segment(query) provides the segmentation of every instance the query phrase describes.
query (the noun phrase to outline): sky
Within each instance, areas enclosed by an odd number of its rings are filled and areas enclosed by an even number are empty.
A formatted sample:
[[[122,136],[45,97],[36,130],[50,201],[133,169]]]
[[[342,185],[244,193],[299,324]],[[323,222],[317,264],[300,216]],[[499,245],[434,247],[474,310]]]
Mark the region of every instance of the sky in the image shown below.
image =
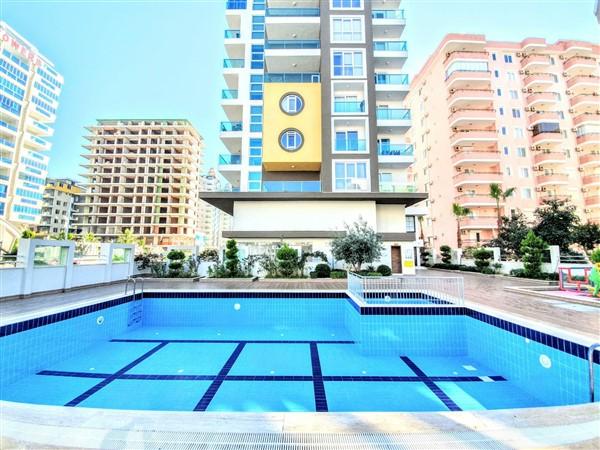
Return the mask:
[[[220,106],[220,91],[225,86],[221,75],[222,61],[225,55],[223,43],[225,0],[0,0],[0,17],[38,48],[40,52],[51,60],[65,79],[59,105],[49,171],[49,177],[80,178],[85,128],[97,119],[120,118],[185,118],[190,120],[206,141],[205,170],[216,165],[217,155],[226,152],[219,139],[219,122],[225,118]],[[447,33],[483,33],[488,39],[519,41],[526,37],[544,37],[549,43],[561,39],[573,39],[600,42],[600,28],[593,13],[595,0],[403,0],[407,21],[404,38],[408,42],[409,58],[405,68],[412,78]]]

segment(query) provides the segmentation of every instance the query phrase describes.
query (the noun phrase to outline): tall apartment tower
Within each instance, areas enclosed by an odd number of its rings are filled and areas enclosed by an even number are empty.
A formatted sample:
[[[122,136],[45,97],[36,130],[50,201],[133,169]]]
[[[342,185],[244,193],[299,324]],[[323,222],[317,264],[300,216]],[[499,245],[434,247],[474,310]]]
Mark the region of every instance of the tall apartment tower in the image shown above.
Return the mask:
[[[384,234],[388,231],[388,254],[393,251],[396,273],[402,270],[400,247],[406,246],[404,254],[412,269],[414,234],[406,233],[406,222],[412,226],[414,218],[405,219],[405,208],[423,199],[409,183],[406,169],[413,161],[412,147],[404,135],[411,125],[410,112],[403,103],[408,91],[408,77],[401,72],[407,57],[407,43],[401,39],[406,22],[398,0],[232,0],[227,2],[225,41],[227,56],[223,69],[226,86],[221,102],[229,121],[221,123],[221,138],[228,153],[220,157],[219,171],[232,186],[233,194],[212,194],[210,201],[233,215],[233,229],[226,234],[249,246],[263,247],[286,239],[301,248],[325,247],[327,240],[360,216]],[[269,217],[268,208],[285,215],[280,221]],[[241,212],[247,208],[256,208],[256,215]],[[395,216],[395,224],[388,223],[387,213]],[[229,196],[227,202],[212,199]]]
[[[0,221],[0,241],[8,242],[20,234],[20,230],[37,225],[41,218],[42,197],[45,185],[51,145],[47,138],[53,134],[51,126],[56,119],[56,112],[63,81],[62,76],[56,72],[52,63],[45,57],[29,42],[4,22],[0,22]]]
[[[134,234],[144,237],[148,245],[194,245],[198,229],[198,193],[200,185],[200,170],[203,154],[203,139],[188,120],[152,119],[115,119],[111,120],[98,120],[96,125],[87,127],[89,144],[84,146],[89,152],[83,155],[87,160],[84,165],[87,190],[84,203],[79,206],[80,225],[84,233],[91,232],[104,240],[113,240],[126,229],[131,229]]]
[[[489,196],[489,184],[498,182],[504,189],[516,187],[515,193],[501,204],[503,215],[521,210],[527,217],[547,199],[567,199],[575,206],[583,221],[600,222],[600,46],[587,42],[564,41],[548,44],[544,39],[530,38],[520,42],[488,42],[484,35],[447,35],[413,81],[408,99],[413,115],[412,137],[415,147],[415,180],[418,187],[429,192],[426,237],[435,248],[445,244],[457,246],[457,226],[452,210],[453,202],[469,208],[472,215],[462,220],[462,246],[477,246],[497,234],[497,213],[495,200]]]
[[[48,178],[44,192],[42,210],[40,223],[37,228],[37,232],[44,236],[51,236],[60,233],[77,233],[79,230],[75,218],[75,214],[77,211],[76,204],[81,202],[82,198],[83,190],[76,181],[69,179],[58,179]]]
[[[201,200],[199,208],[199,227],[203,242],[206,247],[218,249],[223,246],[223,242],[222,231],[229,231],[230,223],[230,216],[219,209]],[[200,190],[204,192],[217,192],[223,190],[221,182],[215,169],[211,167],[206,174],[201,175],[201,185]]]

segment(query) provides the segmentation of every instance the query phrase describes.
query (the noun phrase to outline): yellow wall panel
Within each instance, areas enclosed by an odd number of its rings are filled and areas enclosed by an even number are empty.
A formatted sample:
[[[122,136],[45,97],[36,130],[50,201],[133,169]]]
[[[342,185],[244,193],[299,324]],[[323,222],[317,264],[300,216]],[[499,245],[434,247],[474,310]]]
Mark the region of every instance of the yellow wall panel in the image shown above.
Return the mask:
[[[322,158],[321,139],[322,128],[321,119],[321,83],[265,83],[264,87],[263,110],[263,166],[266,171],[320,171]],[[299,150],[292,152],[284,150],[280,145],[279,140],[281,133],[290,128],[298,130],[303,136],[303,145]],[[281,108],[280,103],[282,98],[289,93],[295,93],[302,97],[304,104],[302,111],[295,115],[288,115]]]

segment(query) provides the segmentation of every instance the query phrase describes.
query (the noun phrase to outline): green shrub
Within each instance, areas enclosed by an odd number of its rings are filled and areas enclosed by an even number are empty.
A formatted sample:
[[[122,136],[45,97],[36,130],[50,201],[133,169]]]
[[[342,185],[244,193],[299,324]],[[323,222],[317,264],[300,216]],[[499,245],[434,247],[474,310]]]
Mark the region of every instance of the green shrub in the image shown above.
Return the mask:
[[[227,271],[227,277],[236,277],[240,269],[240,264],[238,254],[237,242],[233,239],[229,239],[226,244],[225,259],[225,267]]]
[[[298,268],[298,254],[297,250],[290,247],[286,244],[285,244],[277,250],[276,254],[278,269],[281,275],[286,278],[289,278],[293,276]]]
[[[485,268],[481,269],[481,273],[486,274],[494,274],[496,273],[494,269],[489,267],[483,267]]]
[[[367,276],[372,277],[381,277],[381,274],[378,272],[369,272],[368,271]]]
[[[493,256],[492,251],[483,248],[479,248],[473,252],[473,256],[475,259],[475,264],[479,271],[486,273],[488,273],[483,271],[490,268],[490,261]]]
[[[600,263],[600,248],[596,248],[590,255],[590,261],[595,264]]]
[[[167,255],[167,259],[174,261],[175,260],[181,260],[185,259],[185,254],[183,251],[179,250],[171,250]]]
[[[331,275],[331,269],[329,265],[327,264],[318,264],[315,268],[315,272],[317,276],[317,278],[329,278]]]
[[[346,270],[342,270],[336,269],[337,270],[332,270],[330,275],[332,279],[346,279],[347,277],[347,272]]]
[[[440,248],[441,258],[443,263],[446,264],[450,264],[452,259],[451,251],[451,247],[447,245],[442,245]]]
[[[392,271],[390,267],[386,265],[379,265],[376,271],[383,276],[390,276],[392,273]]]
[[[539,278],[541,275],[541,267],[545,250],[547,249],[547,245],[544,240],[534,234],[534,232],[530,230],[521,244],[521,248],[522,258],[524,265],[525,274],[530,277],[535,278]]]
[[[315,271],[311,271],[310,273],[309,271],[309,276],[311,279],[315,279],[318,278],[317,273]]]

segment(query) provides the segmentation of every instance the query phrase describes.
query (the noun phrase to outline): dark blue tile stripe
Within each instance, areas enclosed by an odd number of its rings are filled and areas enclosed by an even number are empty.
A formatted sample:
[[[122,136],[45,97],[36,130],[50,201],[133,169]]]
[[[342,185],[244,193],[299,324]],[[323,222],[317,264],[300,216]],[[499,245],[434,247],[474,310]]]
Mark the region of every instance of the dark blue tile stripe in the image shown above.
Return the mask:
[[[231,356],[230,356],[201,399],[194,408],[194,411],[205,411],[214,397],[226,377],[245,346],[244,342],[238,344]]]
[[[451,411],[460,411],[462,410],[456,403],[452,401],[442,389],[438,386],[409,358],[405,356],[401,356],[402,361],[419,377],[423,380],[420,380],[437,396],[439,400],[443,402],[446,407]]]
[[[102,373],[79,372],[65,371],[60,371],[44,370],[37,373],[37,375],[56,376],[68,377],[85,378],[109,378],[114,374]]]
[[[324,384],[317,343],[313,342],[310,345],[310,353],[312,370],[314,395],[315,399],[315,407],[317,412],[328,412],[328,406]]]
[[[313,343],[324,344],[355,344],[355,341],[332,341],[294,340],[212,340],[176,339],[172,340],[168,339],[112,339],[111,342],[124,342],[147,343],[161,342],[176,343],[197,343],[201,344],[206,343],[233,343],[256,344],[309,344]]]
[[[86,391],[66,404],[64,406],[76,406],[107,385],[118,378],[126,372],[154,354],[167,345],[167,342],[162,342],[144,354],[121,369],[109,377],[104,379],[99,383]]]

